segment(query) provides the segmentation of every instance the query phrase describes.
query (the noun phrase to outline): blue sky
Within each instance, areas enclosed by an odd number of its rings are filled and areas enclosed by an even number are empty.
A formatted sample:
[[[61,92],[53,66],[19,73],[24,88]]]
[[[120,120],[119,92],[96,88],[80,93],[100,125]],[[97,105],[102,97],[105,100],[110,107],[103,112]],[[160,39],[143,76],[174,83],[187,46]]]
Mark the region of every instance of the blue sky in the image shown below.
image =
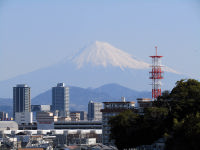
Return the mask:
[[[151,62],[149,56],[155,53],[154,46],[157,45],[159,53],[164,56],[163,61],[164,64],[180,72],[196,78],[200,78],[200,73],[199,69],[200,63],[200,1],[196,0],[168,0],[164,1],[152,0],[92,0],[67,0],[27,0],[0,0],[0,81],[53,64],[65,58],[65,57],[74,55],[78,50],[92,41],[97,40],[107,42],[114,46],[131,54],[147,62]]]

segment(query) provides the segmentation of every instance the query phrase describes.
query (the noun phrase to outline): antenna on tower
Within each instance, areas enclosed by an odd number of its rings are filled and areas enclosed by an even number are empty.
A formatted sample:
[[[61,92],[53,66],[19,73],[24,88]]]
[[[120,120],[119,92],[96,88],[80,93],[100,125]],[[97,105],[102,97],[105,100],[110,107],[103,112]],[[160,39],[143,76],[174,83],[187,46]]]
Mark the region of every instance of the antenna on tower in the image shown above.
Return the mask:
[[[155,46],[156,52],[156,57],[157,55],[157,46]]]
[[[156,100],[158,96],[161,96],[161,79],[163,79],[163,73],[161,64],[161,60],[160,59],[164,56],[158,56],[157,53],[157,46],[155,46],[156,51],[156,55],[154,56],[150,56],[152,59],[152,70],[148,73],[150,73],[150,77],[149,77],[152,81],[152,99],[155,100]]]

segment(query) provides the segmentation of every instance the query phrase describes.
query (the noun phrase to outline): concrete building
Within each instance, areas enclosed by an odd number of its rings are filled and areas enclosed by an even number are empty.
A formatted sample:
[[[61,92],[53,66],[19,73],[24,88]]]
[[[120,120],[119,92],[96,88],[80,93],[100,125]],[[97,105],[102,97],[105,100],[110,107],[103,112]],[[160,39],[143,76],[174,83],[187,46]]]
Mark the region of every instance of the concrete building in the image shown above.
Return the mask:
[[[100,129],[101,131],[102,127],[102,122],[100,121],[56,121],[58,122],[54,122],[54,129]]]
[[[18,112],[31,112],[31,104],[30,91],[30,87],[29,87],[25,84],[19,84],[15,87],[13,87],[13,116],[15,119],[15,113]]]
[[[76,112],[70,112],[71,121],[80,121],[80,113]]]
[[[92,121],[93,120],[97,121],[98,120],[102,120],[102,115],[101,110],[103,106],[103,104],[98,102],[89,101],[88,106],[88,120]]]
[[[51,106],[52,105],[31,105],[31,112],[33,112],[33,121],[36,122],[36,113],[39,112],[50,112],[51,108],[50,110]]]
[[[58,111],[58,115],[62,117],[68,117],[69,115],[69,87],[65,87],[65,84],[63,83],[58,83],[57,86],[52,88],[52,106],[53,112]]]
[[[113,145],[113,141],[110,141],[110,137],[109,137],[111,132],[110,131],[110,127],[108,123],[108,122],[110,118],[110,117],[118,115],[119,113],[125,111],[129,109],[134,110],[135,104],[135,102],[126,102],[124,97],[123,99],[122,97],[122,101],[120,102],[121,101],[113,102],[104,102],[104,109],[101,110],[102,114],[102,129],[103,135],[102,133],[103,139],[103,144],[108,145]]]
[[[43,111],[48,112],[50,111],[50,105],[31,105],[31,112],[39,112]]]
[[[69,113],[79,113],[80,115],[80,120],[85,120],[86,122],[87,118],[87,112],[83,111],[72,111]]]
[[[44,129],[42,130],[47,129],[54,129],[54,122],[57,121],[58,121],[58,117],[57,116],[53,116],[55,115],[51,112],[37,112],[36,116],[37,124],[37,129]]]
[[[15,120],[19,125],[24,124],[34,123],[33,122],[33,113],[31,112],[16,112],[15,115]]]
[[[18,124],[14,121],[0,121],[0,131],[11,130],[18,130]]]
[[[144,114],[144,108],[151,107],[152,107],[152,101],[153,103],[152,99],[146,98],[138,98],[137,101],[137,108],[138,114],[142,114],[140,115]]]
[[[8,120],[9,118],[8,117],[8,113],[2,112],[0,112],[0,121],[4,120]]]

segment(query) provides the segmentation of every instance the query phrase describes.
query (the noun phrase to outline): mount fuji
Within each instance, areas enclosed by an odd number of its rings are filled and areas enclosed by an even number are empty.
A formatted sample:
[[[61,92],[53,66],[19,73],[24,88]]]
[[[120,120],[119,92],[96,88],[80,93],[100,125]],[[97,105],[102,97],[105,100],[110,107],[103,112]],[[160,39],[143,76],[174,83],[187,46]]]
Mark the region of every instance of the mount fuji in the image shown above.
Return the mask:
[[[64,82],[68,85],[73,85],[86,88],[91,87],[98,87],[110,83],[116,83],[135,90],[144,91],[150,91],[151,89],[149,77],[150,64],[140,60],[133,56],[121,50],[114,47],[106,42],[101,42],[97,41],[88,45],[83,48],[75,55],[69,58],[67,58],[51,66],[44,68],[6,80],[0,82],[1,97],[12,97],[12,87],[17,84],[24,83],[31,87],[31,93],[32,97],[44,92],[54,86],[59,82]],[[184,77],[184,76],[172,69],[164,66],[165,72],[164,76],[167,80],[163,80],[163,89],[172,89],[176,81]]]

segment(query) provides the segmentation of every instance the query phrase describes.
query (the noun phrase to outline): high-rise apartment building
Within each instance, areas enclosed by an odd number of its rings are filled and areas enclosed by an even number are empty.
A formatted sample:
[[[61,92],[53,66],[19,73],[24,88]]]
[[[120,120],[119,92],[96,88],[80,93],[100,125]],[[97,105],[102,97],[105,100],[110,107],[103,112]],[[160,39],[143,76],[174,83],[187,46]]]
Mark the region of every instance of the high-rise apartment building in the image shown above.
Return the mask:
[[[93,121],[97,121],[100,120],[98,121],[102,120],[102,115],[101,111],[103,104],[98,102],[89,101],[88,106],[88,120],[92,121],[95,120]]]
[[[68,117],[69,115],[69,87],[66,87],[64,83],[58,83],[57,86],[52,88],[52,108],[54,112],[57,111],[58,111],[58,116],[64,117]]]
[[[13,87],[13,116],[15,119],[15,113],[18,112],[31,112],[31,104],[30,91],[30,87],[29,87],[25,84],[20,84],[16,85],[16,87]]]

